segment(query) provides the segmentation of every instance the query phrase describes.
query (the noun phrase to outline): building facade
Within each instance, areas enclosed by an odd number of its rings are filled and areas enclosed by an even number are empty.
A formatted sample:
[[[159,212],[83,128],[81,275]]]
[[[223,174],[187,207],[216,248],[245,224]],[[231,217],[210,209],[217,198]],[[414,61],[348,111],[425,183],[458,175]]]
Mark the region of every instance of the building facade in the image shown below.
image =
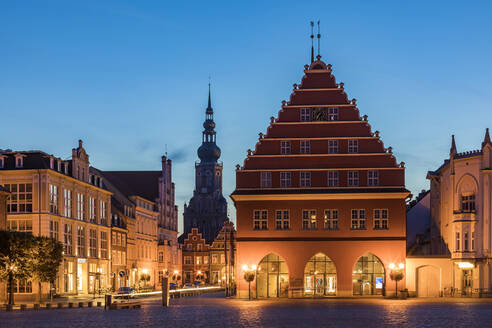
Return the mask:
[[[184,242],[184,240],[193,228],[197,228],[209,246],[212,242],[220,230],[224,221],[227,217],[227,203],[222,194],[222,163],[218,161],[221,154],[221,150],[216,144],[216,140],[215,123],[213,117],[213,109],[211,105],[210,86],[209,87],[208,107],[206,109],[206,118],[203,125],[204,129],[202,136],[202,144],[198,150],[199,162],[195,164],[195,189],[188,205],[184,204],[184,232],[180,238],[180,242]]]
[[[446,295],[450,293],[456,296],[480,296],[484,291],[488,292],[492,287],[492,193],[492,146],[488,128],[480,150],[458,153],[454,137],[452,139],[449,158],[435,171],[430,171],[427,176],[430,181],[430,200],[431,216],[430,229],[431,255],[448,257],[451,269],[449,276],[443,276],[444,269],[438,265],[427,264],[427,269],[439,278],[439,292]],[[425,284],[425,280],[418,278],[418,273],[415,274],[417,282],[415,288],[419,290],[425,290],[425,286],[418,286],[418,280]]]
[[[209,283],[213,285],[228,286],[230,287],[235,285],[236,241],[236,233],[234,225],[230,220],[226,220],[223,225],[223,226],[210,246],[210,276]]]
[[[272,117],[266,134],[260,133],[255,149],[249,150],[243,165],[236,169],[236,188],[232,195],[237,215],[237,265],[236,276],[239,297],[248,297],[248,283],[243,279],[244,267],[254,271],[255,279],[250,286],[255,297],[278,297],[380,295],[394,291],[395,286],[389,275],[393,267],[405,263],[405,200],[409,194],[404,183],[404,163],[397,163],[391,147],[385,147],[377,130],[373,132],[366,115],[360,116],[355,99],[349,100],[342,83],[336,83],[331,65],[326,65],[319,56],[306,67],[300,84],[295,84],[289,101],[283,101],[277,118]],[[404,280],[398,284],[404,289]]]
[[[63,260],[59,275],[54,287],[59,295],[91,294],[111,286],[109,277],[111,248],[110,205],[111,192],[90,183],[89,174],[89,157],[85,150],[81,140],[77,148],[72,149],[72,160],[64,160],[40,151],[5,151],[0,154],[0,184],[11,192],[7,204],[7,230],[28,232],[38,236],[46,236],[54,238],[64,244]],[[17,301],[33,299],[37,293],[37,285],[29,281],[17,281],[15,288]],[[48,296],[50,286],[43,283],[41,295]]]
[[[7,224],[7,200],[9,196],[9,191],[0,185],[0,230],[6,230]]]
[[[209,283],[210,279],[210,265],[209,260],[210,253],[209,246],[197,228],[192,228],[191,232],[189,233],[184,241],[182,253],[183,258],[182,265],[183,277],[182,275],[183,284],[191,284],[195,282],[200,282]]]

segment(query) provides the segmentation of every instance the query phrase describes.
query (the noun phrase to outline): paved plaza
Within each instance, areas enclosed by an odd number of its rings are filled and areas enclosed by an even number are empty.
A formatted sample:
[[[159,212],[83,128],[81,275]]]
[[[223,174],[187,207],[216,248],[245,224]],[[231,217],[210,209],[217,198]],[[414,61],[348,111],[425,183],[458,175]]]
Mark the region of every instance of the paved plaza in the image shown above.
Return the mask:
[[[172,305],[169,309],[160,307],[158,299],[146,299],[141,309],[106,311],[100,308],[35,310],[7,312],[0,312],[0,327],[79,327],[83,328],[92,327],[297,327],[376,327],[387,326],[410,327],[492,327],[492,301],[480,299],[421,299],[399,300],[367,299],[335,299],[259,300],[252,301],[231,299],[224,299],[220,293],[201,296],[171,300]]]

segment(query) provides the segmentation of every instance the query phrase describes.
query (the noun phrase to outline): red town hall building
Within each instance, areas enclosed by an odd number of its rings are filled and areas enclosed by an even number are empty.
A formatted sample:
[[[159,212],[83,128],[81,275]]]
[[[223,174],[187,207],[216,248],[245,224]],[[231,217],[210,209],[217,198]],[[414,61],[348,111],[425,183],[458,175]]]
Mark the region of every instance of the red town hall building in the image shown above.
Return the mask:
[[[338,296],[393,294],[396,284],[390,280],[390,269],[405,262],[406,244],[405,200],[409,194],[404,182],[404,163],[398,164],[390,146],[385,148],[378,131],[372,131],[366,115],[361,117],[355,99],[349,100],[342,83],[336,83],[331,65],[326,65],[319,56],[310,65],[306,65],[301,83],[296,84],[288,102],[283,101],[277,118],[272,117],[266,134],[260,134],[254,151],[249,150],[243,166],[236,166],[236,188],[231,197],[235,204],[237,212],[237,277],[239,297],[248,297],[248,283],[243,279],[245,265],[256,271],[256,278],[251,284],[252,295],[259,298],[267,297]],[[404,289],[405,280],[397,285]]]

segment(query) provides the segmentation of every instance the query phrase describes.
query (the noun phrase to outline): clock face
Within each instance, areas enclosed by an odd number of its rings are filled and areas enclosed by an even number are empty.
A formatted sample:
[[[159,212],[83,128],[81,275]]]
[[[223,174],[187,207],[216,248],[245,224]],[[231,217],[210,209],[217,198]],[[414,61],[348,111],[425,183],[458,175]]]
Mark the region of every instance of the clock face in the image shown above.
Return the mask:
[[[311,110],[312,116],[312,121],[326,121],[327,119],[326,110],[322,108],[314,108]]]

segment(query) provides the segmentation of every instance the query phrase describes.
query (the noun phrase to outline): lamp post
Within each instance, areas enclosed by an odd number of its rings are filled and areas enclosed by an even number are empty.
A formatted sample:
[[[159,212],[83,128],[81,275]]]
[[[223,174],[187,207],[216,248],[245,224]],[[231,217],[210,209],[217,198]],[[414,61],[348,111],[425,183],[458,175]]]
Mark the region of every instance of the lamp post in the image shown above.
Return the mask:
[[[256,272],[256,265],[252,265],[250,268],[249,266],[245,264],[242,268],[244,273],[244,278],[248,283],[249,296],[249,300],[251,300],[251,289],[250,285],[253,280],[254,280]]]
[[[176,285],[178,285],[178,282],[181,278],[179,274],[179,271],[178,270],[174,270],[173,273],[172,279],[176,281]]]
[[[389,267],[391,271],[390,272],[390,278],[395,281],[395,297],[398,297],[398,289],[397,284],[398,286],[398,281],[402,280],[404,276],[403,272],[404,266],[403,262],[399,264],[397,268],[394,263],[390,263]]]

